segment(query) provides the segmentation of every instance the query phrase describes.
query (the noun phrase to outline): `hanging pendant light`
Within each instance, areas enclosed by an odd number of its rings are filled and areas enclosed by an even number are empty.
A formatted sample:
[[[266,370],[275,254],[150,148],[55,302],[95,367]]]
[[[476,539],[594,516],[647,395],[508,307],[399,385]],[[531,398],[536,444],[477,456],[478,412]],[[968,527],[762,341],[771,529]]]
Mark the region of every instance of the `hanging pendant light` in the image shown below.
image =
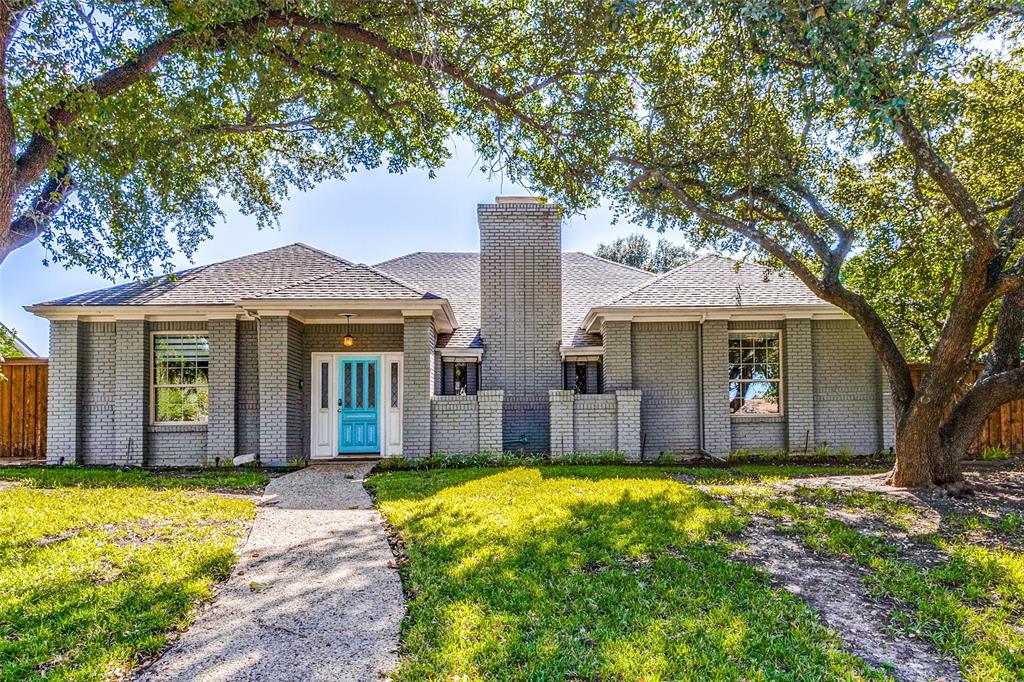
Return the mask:
[[[345,347],[350,347],[354,346],[354,337],[350,334],[351,316],[352,315],[348,314],[344,316],[347,318],[346,329],[346,335],[342,339],[342,345]]]

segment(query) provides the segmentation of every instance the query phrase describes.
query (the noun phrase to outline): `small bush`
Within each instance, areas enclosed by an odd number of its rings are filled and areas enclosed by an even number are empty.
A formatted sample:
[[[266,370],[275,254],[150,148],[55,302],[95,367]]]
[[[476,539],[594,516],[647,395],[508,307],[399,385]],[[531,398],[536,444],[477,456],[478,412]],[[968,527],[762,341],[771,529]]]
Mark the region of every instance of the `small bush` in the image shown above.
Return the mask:
[[[1009,451],[1006,447],[988,446],[983,449],[981,453],[981,459],[985,461],[995,461],[1008,459],[1010,455]]]

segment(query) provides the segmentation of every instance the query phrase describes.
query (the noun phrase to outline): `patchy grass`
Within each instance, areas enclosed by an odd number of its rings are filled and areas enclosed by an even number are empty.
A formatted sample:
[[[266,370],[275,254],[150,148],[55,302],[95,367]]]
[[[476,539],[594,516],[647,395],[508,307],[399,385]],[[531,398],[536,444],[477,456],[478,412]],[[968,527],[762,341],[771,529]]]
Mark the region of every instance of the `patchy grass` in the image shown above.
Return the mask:
[[[911,556],[902,556],[886,534],[866,534],[829,515],[823,503],[849,511],[873,514],[898,532],[911,529],[920,512],[911,506],[875,492],[839,492],[828,489],[798,489],[791,498],[783,498],[763,486],[715,489],[715,495],[728,495],[742,512],[776,519],[784,531],[796,534],[810,549],[854,562],[870,570],[868,585],[876,596],[893,600],[899,605],[893,614],[895,624],[908,634],[930,638],[940,652],[956,657],[964,677],[974,680],[1024,680],[1024,631],[1019,624],[1024,620],[1024,552],[995,542],[983,547],[973,543],[972,534],[978,529],[1007,534],[1019,531],[1022,517],[1014,514],[996,518],[974,515],[949,517],[942,524],[941,532],[921,535],[916,541],[930,544],[941,551],[942,559],[936,566],[919,566]]]
[[[141,487],[161,489],[211,489],[244,491],[261,489],[269,480],[267,475],[256,470],[234,469],[188,469],[156,470],[77,467],[72,466],[56,467],[0,467],[0,480],[18,481],[39,488],[88,487]]]
[[[22,481],[0,491],[0,680],[92,680],[120,678],[139,660],[164,648],[168,633],[186,625],[197,604],[212,597],[212,585],[227,576],[235,560],[233,550],[255,512],[251,501],[208,493],[203,487],[250,489],[266,481],[249,472],[216,472],[185,478],[143,472],[68,468],[64,469],[0,469],[0,478]]]
[[[742,530],[747,518],[740,508],[719,502],[698,489],[672,481],[660,468],[612,466],[472,469],[384,473],[370,479],[380,509],[406,546],[409,560],[400,567],[411,605],[402,636],[402,662],[394,677],[399,680],[445,679],[624,680],[695,679],[857,679],[885,677],[843,650],[839,639],[820,625],[812,610],[787,592],[773,589],[755,569],[729,559],[730,537]],[[684,470],[700,480],[753,480],[767,474],[756,467],[743,471],[734,469]],[[774,477],[786,471],[771,467]]]

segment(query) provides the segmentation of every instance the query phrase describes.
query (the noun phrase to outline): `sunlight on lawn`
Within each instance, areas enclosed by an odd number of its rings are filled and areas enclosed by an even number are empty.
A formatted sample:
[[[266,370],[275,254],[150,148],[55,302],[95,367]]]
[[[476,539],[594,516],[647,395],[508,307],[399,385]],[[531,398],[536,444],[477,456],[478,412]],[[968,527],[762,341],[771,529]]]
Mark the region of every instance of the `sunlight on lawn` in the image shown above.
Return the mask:
[[[403,661],[396,680],[447,679],[456,674],[473,679],[614,679],[619,680],[777,678],[858,679],[877,676],[840,648],[837,638],[819,625],[809,609],[787,593],[774,590],[751,568],[727,559],[728,544],[722,537],[742,530],[743,515],[697,490],[667,479],[663,472],[623,467],[545,467],[504,470],[483,469],[381,474],[371,479],[380,509],[406,543],[411,562],[403,568],[405,585],[413,595],[403,633]]]
[[[157,652],[165,645],[167,631],[184,625],[196,603],[211,596],[211,584],[226,577],[235,561],[234,547],[254,513],[253,502],[195,491],[157,490],[146,487],[69,487],[41,489],[22,486],[0,491],[0,679],[13,681],[32,678],[89,680],[108,678],[130,668],[138,658]],[[117,472],[107,472],[108,482],[116,483]]]

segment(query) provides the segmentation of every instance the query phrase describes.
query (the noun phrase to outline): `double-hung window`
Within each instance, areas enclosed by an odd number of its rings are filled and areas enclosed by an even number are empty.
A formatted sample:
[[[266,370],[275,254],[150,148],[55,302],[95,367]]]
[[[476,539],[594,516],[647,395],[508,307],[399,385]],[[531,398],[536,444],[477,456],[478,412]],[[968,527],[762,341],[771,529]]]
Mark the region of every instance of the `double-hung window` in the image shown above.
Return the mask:
[[[204,334],[161,334],[153,334],[152,357],[152,394],[153,406],[152,415],[154,423],[206,423],[208,419],[208,398],[209,352],[208,337]]]
[[[776,416],[782,413],[781,333],[777,331],[758,331],[729,332],[729,390],[730,412],[733,416]]]

